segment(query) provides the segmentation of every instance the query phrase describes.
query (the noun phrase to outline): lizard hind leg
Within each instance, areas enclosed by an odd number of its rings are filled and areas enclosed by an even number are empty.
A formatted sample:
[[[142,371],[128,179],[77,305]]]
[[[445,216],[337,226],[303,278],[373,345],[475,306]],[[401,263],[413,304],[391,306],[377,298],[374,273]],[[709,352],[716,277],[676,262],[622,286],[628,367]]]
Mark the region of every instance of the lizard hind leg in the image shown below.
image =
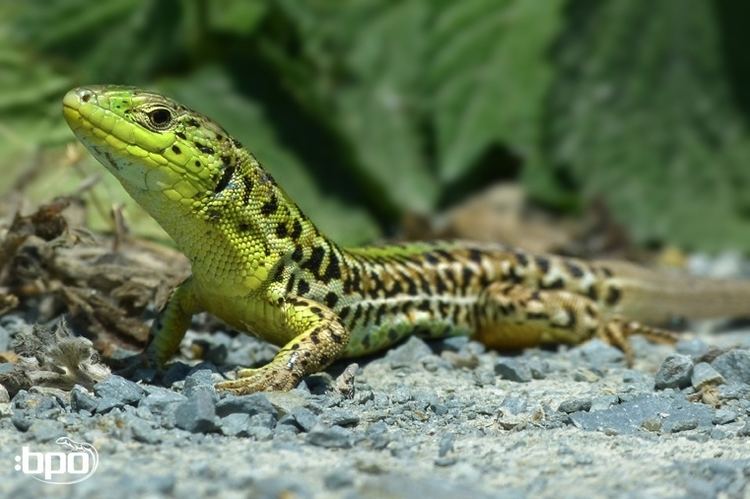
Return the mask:
[[[286,327],[294,336],[276,355],[268,364],[256,369],[240,369],[237,373],[237,379],[218,383],[216,388],[239,394],[246,394],[266,390],[290,390],[306,375],[321,371],[339,357],[343,352],[349,340],[349,333],[332,310],[311,300],[297,297],[286,297],[280,305]]]
[[[629,321],[619,316],[615,316],[605,321],[597,331],[598,336],[604,341],[620,349],[624,354],[628,366],[632,366],[634,362],[634,354],[632,346],[629,340],[629,336],[638,335],[643,336],[653,342],[667,344],[672,344],[676,343],[678,339],[678,335],[674,332],[646,325],[636,321]]]

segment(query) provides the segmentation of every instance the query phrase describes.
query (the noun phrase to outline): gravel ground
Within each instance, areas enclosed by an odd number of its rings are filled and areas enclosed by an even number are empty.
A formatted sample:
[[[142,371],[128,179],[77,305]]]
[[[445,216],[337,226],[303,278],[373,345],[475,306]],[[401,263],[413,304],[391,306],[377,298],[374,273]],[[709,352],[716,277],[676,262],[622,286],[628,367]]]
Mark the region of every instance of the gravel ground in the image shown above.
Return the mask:
[[[429,495],[430,499],[465,497],[750,497],[750,330],[737,329],[709,335],[719,324],[690,325],[702,333],[671,348],[635,338],[636,365],[628,369],[620,352],[596,340],[577,347],[551,351],[530,349],[517,356],[503,356],[463,337],[428,343],[414,337],[381,357],[360,362],[359,367],[343,361],[324,373],[306,378],[300,387],[288,393],[266,393],[239,397],[216,393],[211,385],[237,364],[251,365],[271,358],[273,349],[245,335],[189,333],[183,347],[187,353],[199,346],[207,360],[195,366],[175,361],[161,378],[143,370],[138,384],[114,375],[97,384],[91,392],[77,385],[72,392],[21,391],[10,400],[0,391],[0,463],[0,496],[18,498],[47,496],[106,497],[278,497],[403,498]],[[94,445],[99,453],[99,467],[89,479],[73,485],[48,485],[13,469],[22,445],[35,452],[61,450],[55,440],[62,436]],[[12,348],[14,335],[27,325],[17,316],[0,317],[0,351]]]

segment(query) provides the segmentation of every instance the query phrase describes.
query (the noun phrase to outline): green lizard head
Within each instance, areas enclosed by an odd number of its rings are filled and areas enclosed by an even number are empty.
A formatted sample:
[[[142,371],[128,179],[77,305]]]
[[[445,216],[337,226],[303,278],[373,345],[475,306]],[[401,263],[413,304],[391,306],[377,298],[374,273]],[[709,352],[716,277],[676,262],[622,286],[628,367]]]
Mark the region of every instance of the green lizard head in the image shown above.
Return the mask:
[[[63,99],[63,114],[74,133],[87,148],[121,183],[128,192],[170,235],[196,266],[206,268],[205,275],[220,275],[223,283],[238,278],[259,285],[281,254],[298,254],[304,240],[322,237],[311,223],[249,152],[213,121],[164,96],[130,87],[106,86],[88,86],[70,90]]]
[[[107,86],[91,86],[72,89],[63,99],[64,116],[78,138],[98,160],[113,173],[133,197],[141,203],[145,198],[153,202],[160,195],[171,201],[190,207],[219,182],[226,163],[233,162],[241,147],[232,141],[221,127],[204,116],[187,108],[164,96],[129,87]]]

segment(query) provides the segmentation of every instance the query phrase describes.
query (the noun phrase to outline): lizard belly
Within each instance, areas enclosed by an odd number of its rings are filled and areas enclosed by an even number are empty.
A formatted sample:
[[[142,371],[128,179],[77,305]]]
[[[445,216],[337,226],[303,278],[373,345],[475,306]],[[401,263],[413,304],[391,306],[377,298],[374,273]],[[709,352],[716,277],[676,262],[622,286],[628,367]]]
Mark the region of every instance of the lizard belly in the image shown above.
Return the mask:
[[[250,334],[276,345],[283,346],[295,336],[284,325],[284,318],[281,310],[258,296],[253,295],[239,296],[226,296],[210,295],[203,298],[202,302],[207,312],[216,316],[233,328],[244,333]]]

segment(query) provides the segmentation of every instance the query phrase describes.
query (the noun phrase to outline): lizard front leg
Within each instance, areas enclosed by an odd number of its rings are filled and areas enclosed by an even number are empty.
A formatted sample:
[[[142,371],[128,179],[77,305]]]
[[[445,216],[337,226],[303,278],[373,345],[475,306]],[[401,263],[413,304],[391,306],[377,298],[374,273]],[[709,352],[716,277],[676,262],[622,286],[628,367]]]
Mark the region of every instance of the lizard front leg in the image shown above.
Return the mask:
[[[177,351],[180,343],[191,323],[192,316],[201,310],[194,293],[192,276],[178,286],[172,293],[165,306],[151,327],[149,344],[142,355],[146,363],[161,368]]]
[[[486,345],[500,349],[512,349],[556,343],[578,344],[596,336],[622,350],[629,365],[633,361],[633,353],[628,337],[634,335],[642,335],[655,341],[666,342],[676,342],[676,335],[672,332],[627,320],[619,316],[605,314],[598,303],[587,297],[566,290],[533,290],[521,285],[498,282],[488,286],[479,298],[479,309],[477,338]]]
[[[282,347],[271,362],[257,369],[240,369],[237,374],[239,379],[219,383],[215,386],[219,389],[230,391],[240,395],[266,390],[291,390],[306,375],[321,371],[329,365],[343,353],[349,340],[350,334],[333,311],[327,307],[309,299],[291,296],[284,298],[278,298],[277,304],[281,309],[284,319],[284,326],[294,333],[294,338]]]

